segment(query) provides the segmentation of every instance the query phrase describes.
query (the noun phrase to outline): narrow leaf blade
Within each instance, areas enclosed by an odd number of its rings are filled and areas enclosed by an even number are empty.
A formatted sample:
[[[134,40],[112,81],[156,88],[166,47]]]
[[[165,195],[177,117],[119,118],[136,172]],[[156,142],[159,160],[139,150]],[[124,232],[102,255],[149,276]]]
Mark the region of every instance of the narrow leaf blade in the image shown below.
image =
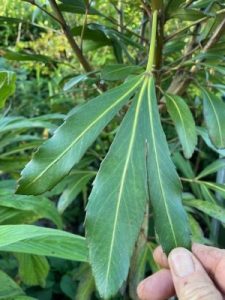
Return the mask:
[[[70,233],[59,230],[46,228],[30,225],[0,225],[0,251],[12,252],[25,253],[44,256],[50,256],[77,261],[87,261],[88,253],[86,245],[85,239],[80,236],[75,235]]]
[[[147,196],[146,182],[145,149],[144,119],[143,102],[143,94],[146,87],[142,87],[141,92],[132,104],[122,123],[109,151],[101,165],[100,169],[95,180],[87,208],[86,226],[87,232],[87,239],[89,248],[90,260],[97,287],[101,296],[107,299],[116,293],[126,279],[128,272],[130,260],[135,242],[143,220]],[[104,244],[104,248],[98,246]]]
[[[168,111],[174,123],[181,143],[185,157],[189,159],[192,155],[195,149],[195,147],[197,143],[197,136],[195,124],[193,117],[189,108],[185,102],[181,97],[169,94],[167,94],[166,97],[166,103]]]
[[[225,209],[215,203],[210,202],[197,199],[192,199],[194,200],[189,200],[185,201],[185,204],[189,206],[193,207],[206,214],[213,218],[214,218],[224,223],[225,223]]]
[[[162,128],[158,111],[157,102],[153,78],[150,78],[148,83],[147,98],[147,104],[146,113],[148,114],[149,124],[149,134],[147,138],[148,145],[147,160],[148,180],[149,186],[150,198],[153,208],[156,231],[161,245],[166,253],[168,253],[174,248],[180,246],[188,248],[190,247],[190,237],[187,217],[181,202],[182,197],[181,190],[181,184],[171,159],[166,139]]]
[[[64,176],[68,174],[71,169],[81,158],[87,149],[93,142],[107,124],[122,106],[130,97],[140,82],[140,77],[136,77],[120,86],[109,91],[101,95],[84,105],[73,114],[66,119],[63,125],[58,128],[53,137],[41,146],[38,151],[22,172],[17,193],[22,194],[31,194],[35,195],[40,194],[54,187]]]
[[[223,168],[225,168],[225,159],[219,159],[215,161],[209,165],[203,170],[202,170],[196,178],[199,179],[201,178],[217,172],[219,170]]]
[[[205,121],[208,129],[209,135],[214,145],[218,148],[225,148],[225,121],[224,123],[225,117],[225,103],[218,97],[210,92],[203,90],[203,104],[204,104],[203,108]]]

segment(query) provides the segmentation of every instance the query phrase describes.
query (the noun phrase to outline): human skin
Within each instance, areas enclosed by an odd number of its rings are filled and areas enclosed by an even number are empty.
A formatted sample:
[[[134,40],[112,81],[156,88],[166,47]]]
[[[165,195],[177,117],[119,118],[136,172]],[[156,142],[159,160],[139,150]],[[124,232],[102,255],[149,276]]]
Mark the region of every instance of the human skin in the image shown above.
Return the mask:
[[[165,300],[177,294],[178,300],[220,300],[225,299],[225,250],[220,249],[199,244],[193,244],[191,252],[183,248],[177,248],[171,251],[168,257],[164,254],[161,247],[156,248],[153,255],[155,260],[162,268],[161,270],[142,281],[139,285],[137,291],[140,300]]]

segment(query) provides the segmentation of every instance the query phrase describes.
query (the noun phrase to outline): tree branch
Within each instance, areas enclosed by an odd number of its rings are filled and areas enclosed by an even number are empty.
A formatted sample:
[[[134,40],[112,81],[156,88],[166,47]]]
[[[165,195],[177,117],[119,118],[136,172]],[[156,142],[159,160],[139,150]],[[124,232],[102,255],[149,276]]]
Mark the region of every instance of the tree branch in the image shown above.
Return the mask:
[[[93,69],[87,60],[84,56],[81,50],[75,40],[72,33],[70,28],[67,24],[62,14],[57,5],[55,0],[49,0],[49,2],[55,15],[55,16],[60,24],[67,39],[69,43],[77,57],[79,61],[83,67],[86,72],[90,72],[94,70]]]

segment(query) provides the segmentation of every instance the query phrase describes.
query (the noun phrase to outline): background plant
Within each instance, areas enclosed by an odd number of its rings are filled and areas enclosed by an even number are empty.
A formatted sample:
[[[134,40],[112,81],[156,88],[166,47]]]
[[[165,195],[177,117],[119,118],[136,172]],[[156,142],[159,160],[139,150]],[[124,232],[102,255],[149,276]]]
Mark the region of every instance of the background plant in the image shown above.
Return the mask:
[[[135,1],[131,3],[122,1],[54,1],[1,1],[1,74],[0,104],[3,108],[0,127],[1,141],[0,167],[1,173],[0,207],[1,211],[0,244],[2,267],[1,277],[2,287],[11,287],[1,291],[3,299],[27,299],[31,297],[39,299],[95,299],[111,297],[115,299],[136,299],[136,285],[142,278],[158,269],[151,258],[153,249],[159,241],[167,252],[177,245],[189,246],[189,229],[193,241],[224,247],[223,232],[224,213],[223,202],[225,191],[224,181],[225,105],[223,100],[224,86],[224,1]],[[85,210],[87,203],[86,232],[84,228]],[[24,168],[15,194],[16,182]],[[184,187],[181,193],[180,178]],[[92,189],[91,184],[97,173]],[[38,152],[31,154],[40,146]]]

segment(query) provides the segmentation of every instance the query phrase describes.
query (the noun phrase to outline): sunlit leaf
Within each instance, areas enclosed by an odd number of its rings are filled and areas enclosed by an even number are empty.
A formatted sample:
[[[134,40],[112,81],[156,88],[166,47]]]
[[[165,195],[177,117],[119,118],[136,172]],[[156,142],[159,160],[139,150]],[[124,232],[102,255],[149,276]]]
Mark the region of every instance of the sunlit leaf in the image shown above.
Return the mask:
[[[0,71],[0,108],[2,108],[4,106],[5,102],[9,96],[10,96],[15,93],[15,88],[16,76],[14,72],[4,71]]]

